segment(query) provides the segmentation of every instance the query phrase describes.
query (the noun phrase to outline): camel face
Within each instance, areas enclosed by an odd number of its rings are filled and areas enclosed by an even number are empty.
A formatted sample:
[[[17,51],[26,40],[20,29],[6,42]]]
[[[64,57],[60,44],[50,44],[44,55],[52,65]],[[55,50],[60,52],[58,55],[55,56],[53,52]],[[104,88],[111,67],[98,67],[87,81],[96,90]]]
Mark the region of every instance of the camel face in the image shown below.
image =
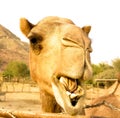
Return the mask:
[[[91,46],[91,41],[88,37],[91,28],[90,26],[86,26],[82,28],[81,28],[77,26],[70,20],[65,18],[53,17],[46,17],[35,25],[31,24],[29,21],[24,18],[23,17],[20,21],[20,26],[21,30],[26,36],[29,39],[30,43],[30,67],[31,77],[39,83],[40,89],[44,94],[44,98],[40,98],[43,99],[41,103],[42,107],[42,110],[46,112],[58,112],[60,111],[55,111],[55,105],[60,105],[64,110],[66,112],[72,115],[79,114],[83,114],[84,96],[85,92],[82,86],[82,81],[91,77],[92,73],[92,71],[90,61],[90,52],[92,51]],[[55,98],[57,102],[54,104],[52,104]],[[47,99],[48,95],[51,99]],[[44,101],[45,102],[49,103],[45,105]],[[50,106],[48,105],[50,102]]]

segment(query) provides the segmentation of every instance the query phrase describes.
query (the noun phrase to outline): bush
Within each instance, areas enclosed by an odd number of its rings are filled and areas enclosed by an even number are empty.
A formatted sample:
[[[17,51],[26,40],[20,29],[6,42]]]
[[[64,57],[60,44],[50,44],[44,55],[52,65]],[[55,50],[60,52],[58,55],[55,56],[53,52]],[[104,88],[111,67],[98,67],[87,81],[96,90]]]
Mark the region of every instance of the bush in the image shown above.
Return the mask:
[[[22,62],[13,61],[9,63],[6,68],[4,72],[3,71],[3,76],[7,81],[12,79],[15,78],[19,79],[22,78],[30,76],[30,73],[28,68],[27,65]]]

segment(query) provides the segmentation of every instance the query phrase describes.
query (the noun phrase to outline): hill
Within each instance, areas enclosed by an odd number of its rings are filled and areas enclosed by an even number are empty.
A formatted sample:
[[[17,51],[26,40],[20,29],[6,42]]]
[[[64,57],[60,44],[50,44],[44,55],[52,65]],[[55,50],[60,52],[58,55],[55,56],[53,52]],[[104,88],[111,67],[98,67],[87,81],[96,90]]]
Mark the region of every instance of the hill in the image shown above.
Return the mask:
[[[14,34],[6,28],[4,26],[0,25],[0,72],[4,70],[7,65],[10,61],[22,61],[27,64],[28,64],[28,58],[29,48],[28,43],[24,42],[21,41],[20,38],[19,38]]]

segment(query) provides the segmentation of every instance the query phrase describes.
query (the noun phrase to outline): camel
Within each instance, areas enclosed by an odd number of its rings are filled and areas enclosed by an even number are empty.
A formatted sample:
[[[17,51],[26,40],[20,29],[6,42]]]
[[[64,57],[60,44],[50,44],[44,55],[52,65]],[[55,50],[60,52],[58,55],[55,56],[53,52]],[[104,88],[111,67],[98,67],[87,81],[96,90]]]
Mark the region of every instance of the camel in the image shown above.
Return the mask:
[[[97,98],[91,102],[91,106],[94,105],[96,105],[96,107],[92,107],[87,109],[85,109],[85,112],[86,116],[90,116],[94,118],[94,117],[105,118],[120,118],[120,93],[119,95],[120,91],[120,85],[118,81],[116,81],[111,87],[105,90],[104,91],[103,95],[100,96],[102,97]],[[104,100],[104,104],[99,105],[101,104],[99,103],[103,103]],[[99,104],[98,106],[95,104]]]
[[[21,18],[20,21],[20,28],[23,34],[29,39],[30,45],[30,63],[29,61],[30,67],[30,71],[32,79],[34,79],[38,84],[40,88],[40,97],[41,107],[40,111],[43,113],[44,112],[59,113],[63,111],[71,115],[84,114],[84,109],[85,101],[84,103],[85,95],[85,91],[83,85],[83,81],[87,79],[90,79],[92,75],[92,71],[90,58],[90,54],[92,51],[91,45],[91,41],[88,35],[91,29],[91,26],[85,26],[81,28],[75,25],[70,19],[58,17],[56,16],[49,16],[44,18],[36,24],[35,25],[30,22],[25,18]]]

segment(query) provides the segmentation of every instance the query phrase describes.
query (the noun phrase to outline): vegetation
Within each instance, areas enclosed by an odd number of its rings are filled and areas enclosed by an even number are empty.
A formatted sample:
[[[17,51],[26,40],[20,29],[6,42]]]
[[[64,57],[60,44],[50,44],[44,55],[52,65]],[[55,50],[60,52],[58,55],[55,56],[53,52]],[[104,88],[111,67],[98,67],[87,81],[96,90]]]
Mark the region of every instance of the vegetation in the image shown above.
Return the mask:
[[[120,59],[118,58],[114,60],[113,59],[113,63],[112,61],[115,71],[115,76],[118,80],[119,82],[120,80]]]
[[[3,77],[6,81],[10,81],[14,79],[16,81],[18,81],[22,78],[28,78],[30,76],[29,71],[29,70],[26,64],[22,62],[13,61],[9,63],[8,64],[6,68],[3,73]]]
[[[120,82],[120,59],[118,58],[113,60],[111,65],[110,65],[106,63],[92,64],[93,72],[93,78],[90,80],[88,80],[84,83],[89,84],[95,84],[94,81],[96,79],[118,79]],[[12,81],[12,80],[16,81],[20,81],[20,79],[30,78],[30,74],[29,69],[27,65],[25,63],[16,61],[11,61],[13,62],[9,62],[6,68],[3,72],[2,74],[5,81]]]
[[[97,64],[92,64],[93,72],[93,76],[92,80],[87,80],[87,82],[85,83],[90,84],[95,84],[94,81],[96,79],[118,79],[120,82],[120,59],[118,58],[113,60],[111,65],[110,65],[106,63],[100,63],[96,65]],[[112,84],[112,82],[109,82],[108,86]]]
[[[108,64],[104,63],[101,63],[97,65],[93,64],[92,65],[93,71],[93,75],[96,75],[100,73],[105,71],[106,70],[114,68]]]

